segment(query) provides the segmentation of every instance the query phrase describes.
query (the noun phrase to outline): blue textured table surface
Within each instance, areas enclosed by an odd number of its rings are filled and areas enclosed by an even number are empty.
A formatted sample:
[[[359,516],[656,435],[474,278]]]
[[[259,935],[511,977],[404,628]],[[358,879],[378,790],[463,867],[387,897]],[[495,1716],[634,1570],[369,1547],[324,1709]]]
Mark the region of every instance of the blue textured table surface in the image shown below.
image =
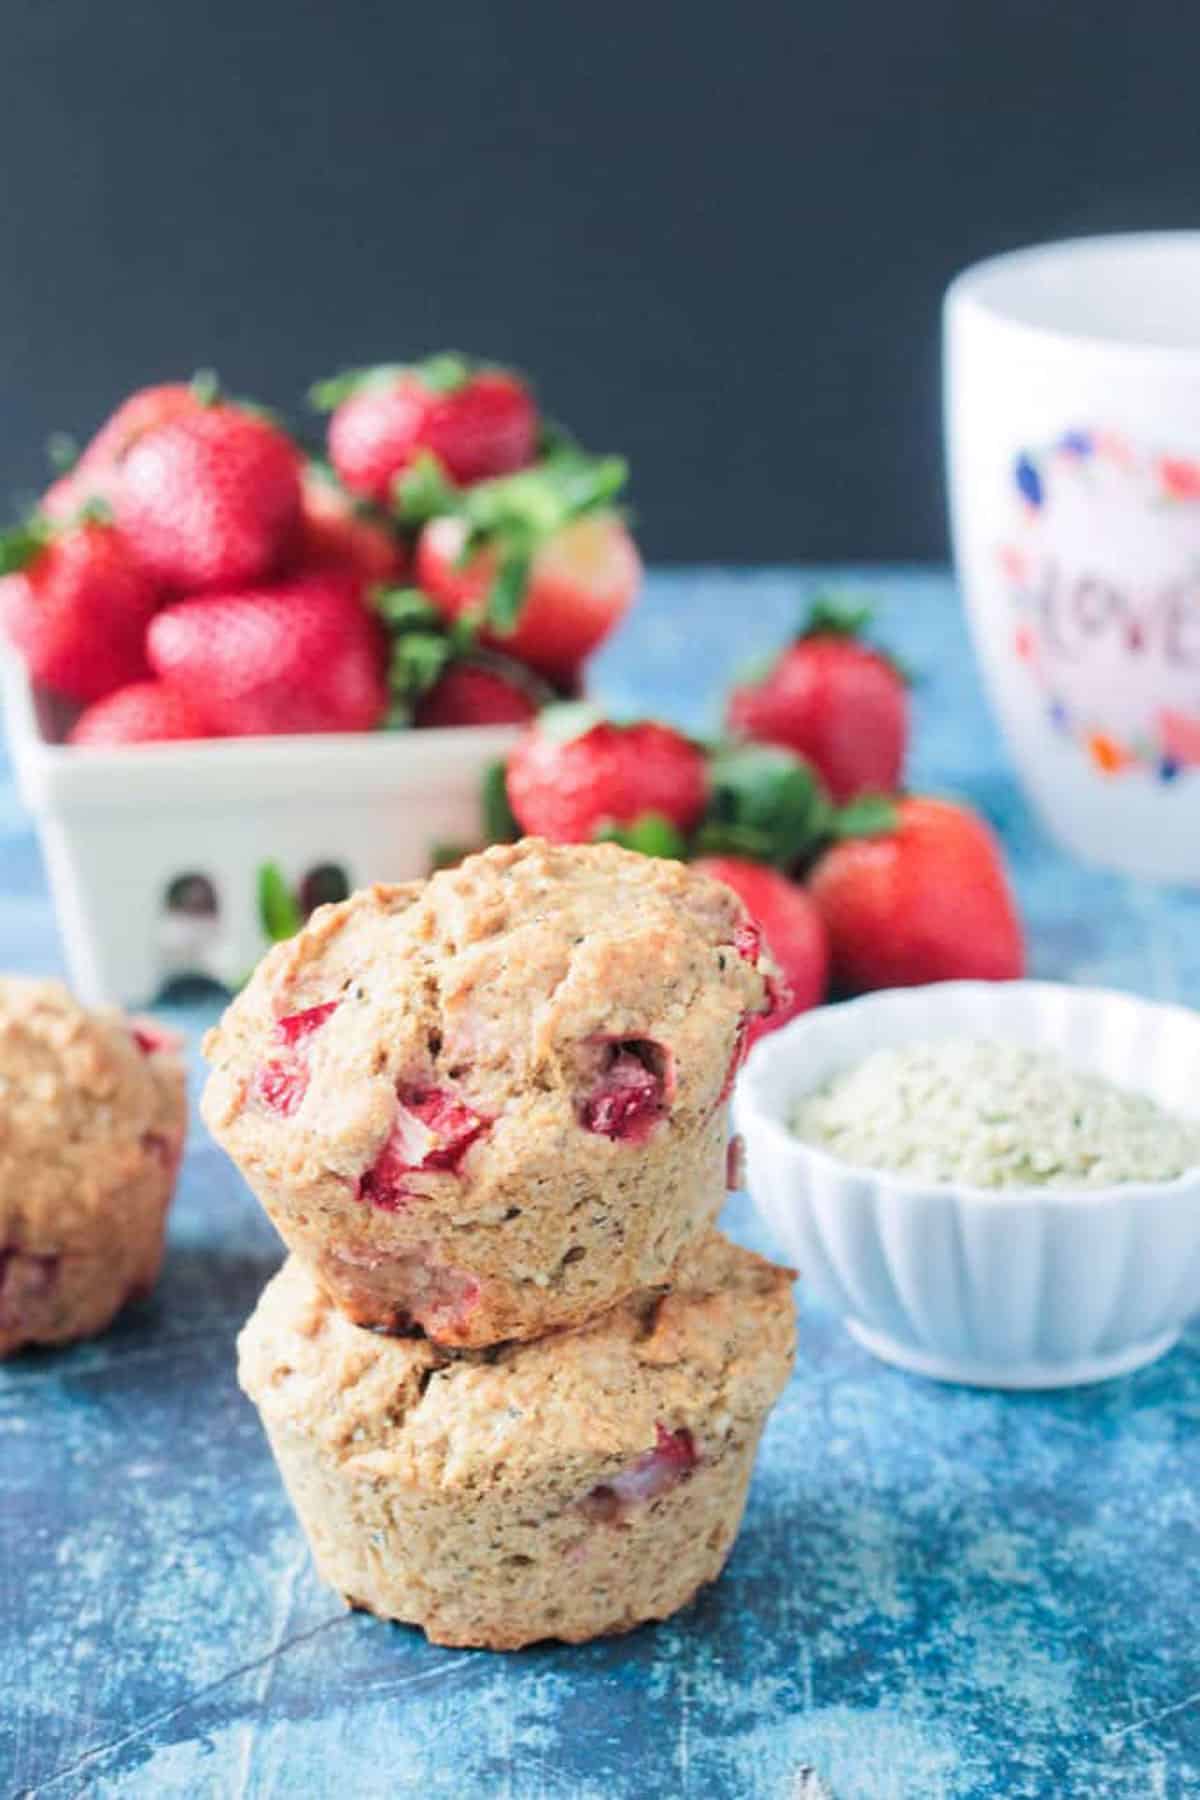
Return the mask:
[[[878,1366],[829,1317],[803,1304],[799,1368],[766,1434],[742,1535],[722,1582],[673,1623],[578,1649],[547,1647],[513,1657],[430,1648],[419,1633],[348,1613],[317,1583],[252,1412],[234,1385],[233,1337],[279,1257],[272,1232],[197,1124],[171,1229],[171,1250],[158,1294],[101,1340],[63,1354],[32,1354],[0,1370],[0,1783],[6,1793],[144,1796],[571,1796],[571,1800],[661,1796],[939,1800],[942,1796],[1178,1796],[1200,1792],[1200,1329],[1155,1367],[1109,1386],[1052,1396],[1002,1396],[941,1387]],[[1035,972],[1200,1002],[1200,899],[1074,867],[1047,845],[1015,791],[978,691],[949,580],[933,574],[860,574],[882,598],[885,635],[920,672],[914,784],[967,792],[1002,830],[1027,913]],[[679,572],[652,578],[642,607],[601,661],[598,684],[607,697],[703,726],[732,664],[780,639],[796,617],[803,581],[794,573]],[[34,842],[0,765],[0,963],[53,972],[60,956]],[[729,1209],[735,1235],[769,1249],[740,1198]],[[213,1007],[165,1009],[196,1038]]]

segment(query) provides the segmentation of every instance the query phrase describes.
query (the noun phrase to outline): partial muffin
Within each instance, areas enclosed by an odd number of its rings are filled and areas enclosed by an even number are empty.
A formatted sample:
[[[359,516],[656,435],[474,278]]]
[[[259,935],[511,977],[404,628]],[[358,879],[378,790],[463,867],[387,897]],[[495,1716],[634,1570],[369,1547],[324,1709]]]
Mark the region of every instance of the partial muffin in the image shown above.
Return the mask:
[[[150,1292],[161,1262],[165,1221],[187,1128],[184,1071],[174,1038],[146,1022],[127,1019],[115,1011],[87,1011],[57,982],[0,976],[0,1357],[28,1345],[64,1343],[103,1330],[127,1301]]]
[[[351,1605],[420,1627],[437,1644],[513,1649],[546,1637],[576,1642],[670,1616],[719,1574],[738,1530],[753,1459],[766,1414],[786,1383],[794,1351],[793,1275],[711,1233],[682,1258],[671,1293],[636,1295],[588,1326],[488,1352],[447,1350],[427,1340],[374,1335],[346,1321],[295,1257],[270,1283],[239,1340],[241,1385],[260,1411],[277,1463],[322,1575]]]
[[[210,1129],[240,1167],[284,1239],[355,1322],[401,1331],[416,1323],[439,1342],[477,1347],[579,1322],[636,1291],[665,1281],[680,1250],[712,1221],[724,1195],[728,1097],[750,1017],[770,1005],[770,977],[760,964],[758,936],[731,890],[676,863],[649,859],[613,846],[555,846],[531,839],[474,856],[423,884],[372,888],[316,913],[299,936],[271,951],[204,1046],[213,1068],[202,1106]]]

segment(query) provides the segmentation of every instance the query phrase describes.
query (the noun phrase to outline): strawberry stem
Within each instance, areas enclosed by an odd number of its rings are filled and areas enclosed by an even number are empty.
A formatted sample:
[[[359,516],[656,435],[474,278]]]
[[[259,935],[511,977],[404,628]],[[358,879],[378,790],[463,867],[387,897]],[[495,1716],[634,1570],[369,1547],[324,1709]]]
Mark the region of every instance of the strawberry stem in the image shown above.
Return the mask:
[[[0,577],[20,571],[33,561],[49,541],[52,534],[46,522],[34,515],[27,520],[0,534]]]

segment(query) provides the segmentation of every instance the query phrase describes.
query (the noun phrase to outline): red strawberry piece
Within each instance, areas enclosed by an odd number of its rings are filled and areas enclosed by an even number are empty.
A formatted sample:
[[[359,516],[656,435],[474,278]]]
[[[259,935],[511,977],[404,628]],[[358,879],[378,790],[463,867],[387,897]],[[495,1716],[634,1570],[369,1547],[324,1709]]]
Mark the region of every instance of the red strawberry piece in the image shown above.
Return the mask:
[[[394,582],[403,576],[407,563],[406,548],[387,520],[350,495],[334,477],[317,465],[309,464],[302,475],[301,517],[294,555],[295,567],[310,569],[328,565],[351,569],[367,584]]]
[[[434,1088],[401,1089],[396,1117],[391,1132],[374,1164],[361,1177],[358,1197],[383,1210],[397,1211],[411,1192],[406,1178],[413,1173],[431,1171],[456,1172],[469,1148],[490,1124],[449,1090]]]
[[[187,592],[261,581],[277,570],[292,545],[299,521],[301,501],[298,452],[283,432],[265,419],[228,404],[219,403],[190,411],[138,437],[123,457],[113,497],[114,512],[141,563],[165,585]]]
[[[313,1006],[296,1013],[282,1017],[276,1023],[275,1032],[278,1039],[287,1046],[295,1046],[313,1035],[337,1009],[339,1002],[335,1000]]]
[[[276,1059],[261,1065],[254,1075],[251,1090],[253,1098],[271,1110],[289,1117],[297,1111],[306,1093],[309,1079],[307,1067],[300,1060]]]
[[[507,761],[506,786],[513,813],[524,831],[558,842],[587,842],[605,828],[631,826],[646,813],[658,815],[683,834],[690,830],[705,808],[707,777],[704,755],[691,741],[670,727],[648,721],[624,727],[601,721],[572,736],[563,737],[558,721],[568,715],[549,709],[512,750]]]
[[[69,732],[67,742],[77,746],[104,747],[131,744],[212,738],[216,733],[202,707],[187,694],[157,679],[128,684],[89,706]]]
[[[585,658],[606,638],[629,610],[641,582],[642,565],[632,537],[615,512],[601,510],[584,514],[557,530],[534,552],[516,620],[508,629],[491,624],[481,630],[480,640],[533,667],[562,688],[571,687]],[[487,545],[460,564],[468,526],[458,517],[431,519],[417,540],[416,578],[446,619],[483,613],[498,572],[499,552]]]
[[[596,1085],[584,1100],[581,1111],[582,1124],[587,1131],[619,1141],[643,1143],[667,1109],[671,1080],[660,1071],[666,1053],[658,1046],[641,1040],[613,1041],[605,1047],[604,1064]]]
[[[758,946],[753,928],[760,930],[767,952],[783,974],[781,983],[769,985],[770,1011],[748,1021],[744,1047],[746,1051],[763,1035],[822,1002],[826,993],[829,965],[828,943],[821,916],[805,888],[770,867],[735,857],[720,856],[699,859],[694,866],[731,887],[752,915],[753,927],[748,935],[744,926],[735,931],[734,944],[741,954],[757,961]]]
[[[133,558],[127,540],[111,525],[86,519],[54,531],[40,525],[11,534],[0,548],[0,570],[13,570],[0,581],[0,622],[25,658],[33,681],[74,701],[89,702],[149,675],[144,646],[147,625],[159,602],[159,591]]]
[[[535,684],[515,666],[512,671],[469,660],[451,663],[416,706],[413,722],[420,728],[529,723],[538,710]]]
[[[182,1034],[147,1017],[137,1017],[129,1021],[131,1034],[139,1050],[146,1056],[161,1054],[179,1055],[185,1050],[185,1040]]]
[[[361,731],[374,727],[387,709],[387,692],[383,673],[384,645],[378,624],[360,601],[356,579],[341,572],[326,570],[295,576],[269,586],[200,596],[168,607],[154,619],[146,640],[151,663],[161,679],[203,696],[204,708],[218,731],[231,735]]]
[[[845,993],[955,979],[1014,979],[1024,972],[1024,950],[1020,921],[996,840],[985,823],[966,807],[938,799],[913,796],[897,801],[893,828],[878,835],[847,840],[828,850],[810,877],[810,891],[829,933],[835,986]]]
[[[390,500],[394,481],[422,452],[433,454],[452,481],[465,485],[520,469],[532,462],[537,450],[538,418],[533,398],[522,380],[506,370],[473,366],[467,359],[445,354],[410,367],[385,367],[321,384],[313,392],[318,404],[334,404],[327,437],[330,460],[347,489],[385,506]]]
[[[804,635],[784,651],[762,680],[733,689],[726,718],[734,734],[789,748],[806,757],[821,775],[834,800],[841,804],[865,792],[894,792],[900,782],[908,734],[908,702],[905,678],[885,655],[859,640],[856,633],[865,615],[819,607]]]
[[[671,1491],[690,1475],[699,1460],[691,1433],[686,1428],[671,1432],[660,1421],[656,1426],[656,1445],[610,1481],[592,1489],[582,1503],[584,1511],[592,1518],[600,1522],[616,1520],[630,1507],[652,1501]]]
[[[335,1001],[317,1005],[277,1019],[273,1035],[283,1049],[283,1053],[260,1066],[253,1079],[251,1092],[254,1098],[275,1112],[289,1116],[297,1110],[307,1091],[309,1072],[304,1050],[305,1043],[328,1020],[340,1002]]]

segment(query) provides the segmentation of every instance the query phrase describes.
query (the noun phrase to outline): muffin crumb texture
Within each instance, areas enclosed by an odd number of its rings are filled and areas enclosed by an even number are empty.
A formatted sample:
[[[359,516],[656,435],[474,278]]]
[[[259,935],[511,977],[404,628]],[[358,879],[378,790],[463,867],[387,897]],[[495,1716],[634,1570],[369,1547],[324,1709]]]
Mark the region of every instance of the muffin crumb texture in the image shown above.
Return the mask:
[[[159,1270],[166,1216],[184,1143],[186,1116],[183,1066],[174,1037],[148,1021],[126,1018],[115,1010],[86,1011],[59,982],[0,976],[0,1357],[30,1345],[62,1344],[103,1330],[126,1302],[150,1292]]]
[[[1059,1056],[1007,1042],[955,1038],[876,1051],[801,1101],[791,1120],[796,1136],[850,1164],[928,1180],[995,1189],[1029,1187],[1091,1189],[1123,1184],[1171,1181],[1200,1163],[1200,1123],[1171,1114],[1146,1096],[1077,1070]]]
[[[718,1575],[736,1536],[761,1426],[791,1371],[795,1330],[790,1274],[710,1232],[684,1256],[670,1293],[639,1293],[584,1327],[486,1351],[448,1349],[423,1338],[386,1337],[357,1328],[336,1309],[295,1257],[270,1283],[239,1341],[241,1385],[259,1409],[280,1470],[323,1577],[354,1606],[422,1627],[434,1643],[512,1649],[547,1637],[577,1642],[673,1614]]]

